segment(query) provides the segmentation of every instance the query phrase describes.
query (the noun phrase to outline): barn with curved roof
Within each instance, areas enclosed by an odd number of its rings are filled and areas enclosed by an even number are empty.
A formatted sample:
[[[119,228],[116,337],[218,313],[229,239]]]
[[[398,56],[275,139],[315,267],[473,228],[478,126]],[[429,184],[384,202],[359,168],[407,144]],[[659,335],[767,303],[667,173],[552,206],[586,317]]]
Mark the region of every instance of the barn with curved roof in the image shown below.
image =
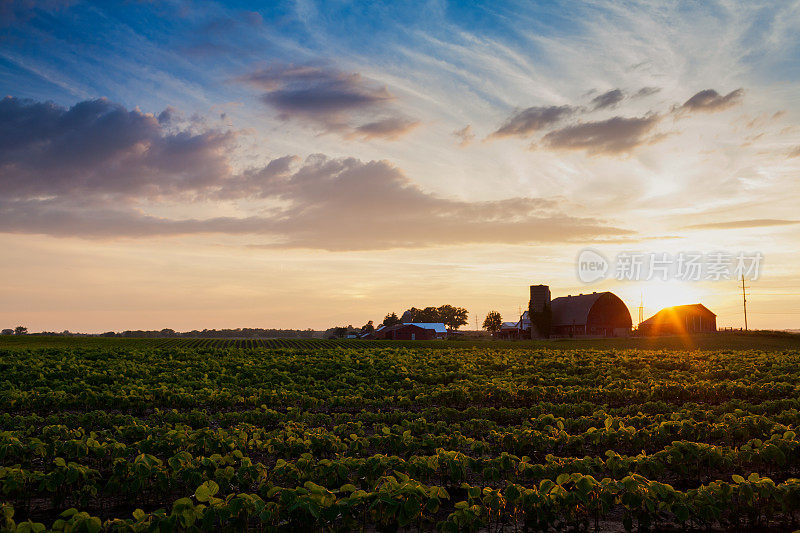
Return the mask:
[[[557,336],[627,336],[630,332],[632,325],[631,315],[626,305],[621,299],[611,292],[595,292],[588,294],[572,295],[553,299],[550,303],[552,316],[551,333]]]

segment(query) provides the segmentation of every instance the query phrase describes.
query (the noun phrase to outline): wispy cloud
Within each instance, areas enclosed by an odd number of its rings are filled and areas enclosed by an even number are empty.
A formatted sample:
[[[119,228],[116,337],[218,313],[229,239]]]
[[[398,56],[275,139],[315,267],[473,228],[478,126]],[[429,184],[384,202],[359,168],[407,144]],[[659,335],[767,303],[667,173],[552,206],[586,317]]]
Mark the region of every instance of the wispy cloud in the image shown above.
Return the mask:
[[[367,140],[374,139],[396,140],[400,137],[408,133],[420,125],[420,121],[410,119],[402,117],[389,117],[357,126],[348,136],[351,138],[359,138]]]
[[[715,112],[724,110],[738,104],[741,100],[744,94],[744,90],[740,88],[733,91],[723,96],[713,89],[706,89],[697,93],[687,100],[679,109],[693,112]]]
[[[517,112],[512,115],[495,131],[489,137],[527,136],[533,133],[556,124],[576,112],[576,108],[571,106],[563,105],[562,106],[530,107]]]
[[[634,98],[643,98],[659,93],[662,89],[659,87],[646,86],[648,87],[643,87],[636,92],[630,97]]]
[[[594,97],[591,102],[593,110],[612,108],[616,106],[625,99],[625,95],[621,89],[614,89]]]
[[[474,141],[476,134],[473,132],[471,124],[468,124],[462,128],[453,131],[452,134],[454,136],[459,140],[458,144],[462,147],[466,147]]]
[[[800,220],[768,219],[748,219],[744,220],[735,220],[729,221],[698,224],[687,226],[687,229],[735,229],[761,227],[782,226],[800,224]]]
[[[649,135],[652,130],[659,120],[658,114],[649,116],[628,118],[624,117],[614,117],[603,121],[580,123],[552,131],[543,137],[542,142],[547,147],[560,150],[584,150],[590,154],[617,154],[630,151],[653,140]]]

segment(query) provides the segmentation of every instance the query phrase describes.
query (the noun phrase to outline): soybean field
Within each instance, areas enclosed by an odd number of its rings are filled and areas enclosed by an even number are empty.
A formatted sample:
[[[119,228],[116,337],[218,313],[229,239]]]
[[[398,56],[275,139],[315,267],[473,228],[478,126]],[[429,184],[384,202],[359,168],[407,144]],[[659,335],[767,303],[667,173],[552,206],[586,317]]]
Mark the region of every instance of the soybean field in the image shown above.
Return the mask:
[[[800,348],[790,343],[767,348],[652,348],[594,344],[395,343],[359,341],[166,339],[0,342],[0,528],[4,531],[473,531],[490,532],[533,531],[796,530],[800,514]]]

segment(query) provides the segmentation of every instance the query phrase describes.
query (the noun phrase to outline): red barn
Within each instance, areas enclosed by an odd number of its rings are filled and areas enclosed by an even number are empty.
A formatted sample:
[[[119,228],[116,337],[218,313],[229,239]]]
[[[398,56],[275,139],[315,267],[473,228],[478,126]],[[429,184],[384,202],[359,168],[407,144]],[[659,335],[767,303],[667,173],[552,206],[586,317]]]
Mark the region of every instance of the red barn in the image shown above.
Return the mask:
[[[445,339],[447,336],[447,330],[444,324],[438,323],[404,323],[375,331],[379,338],[397,340],[426,340]]]
[[[584,294],[555,298],[550,303],[552,315],[551,333],[556,336],[599,336],[608,337],[629,335],[632,324],[630,313],[625,303],[618,297],[610,292],[595,292],[590,294]]]

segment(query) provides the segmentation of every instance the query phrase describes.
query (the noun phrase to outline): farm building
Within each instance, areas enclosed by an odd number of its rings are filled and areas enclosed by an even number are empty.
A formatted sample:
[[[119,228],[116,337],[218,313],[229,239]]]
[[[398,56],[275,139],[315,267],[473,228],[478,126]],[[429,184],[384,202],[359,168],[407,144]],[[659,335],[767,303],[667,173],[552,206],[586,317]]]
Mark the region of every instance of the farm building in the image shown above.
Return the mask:
[[[522,316],[517,329],[528,331],[531,337],[563,336],[592,336],[599,337],[626,336],[630,333],[632,322],[629,310],[623,301],[611,292],[594,292],[590,294],[569,295],[552,299],[549,287],[545,285],[534,285],[529,288],[531,297],[528,310]],[[520,334],[523,338],[528,335]]]
[[[376,331],[376,338],[398,340],[426,340],[447,339],[447,330],[445,325],[441,323],[403,323],[380,329]]]
[[[531,297],[528,310],[523,313],[518,322],[504,322],[498,334],[499,338],[508,339],[531,338],[553,336],[579,336],[602,337],[629,336],[632,321],[629,310],[623,301],[611,292],[595,292],[588,294],[573,295],[551,299],[549,287],[545,285],[535,285],[530,287]],[[540,327],[544,330],[539,332]]]
[[[552,300],[550,305],[552,314],[551,333],[557,336],[598,336],[607,337],[626,336],[630,333],[632,322],[629,310],[622,300],[611,292],[594,292],[590,294],[581,294],[574,296],[559,297]]]
[[[703,305],[697,304],[683,305],[665,308],[640,324],[637,330],[644,335],[677,335],[690,333],[711,332],[716,331],[716,315]]]

